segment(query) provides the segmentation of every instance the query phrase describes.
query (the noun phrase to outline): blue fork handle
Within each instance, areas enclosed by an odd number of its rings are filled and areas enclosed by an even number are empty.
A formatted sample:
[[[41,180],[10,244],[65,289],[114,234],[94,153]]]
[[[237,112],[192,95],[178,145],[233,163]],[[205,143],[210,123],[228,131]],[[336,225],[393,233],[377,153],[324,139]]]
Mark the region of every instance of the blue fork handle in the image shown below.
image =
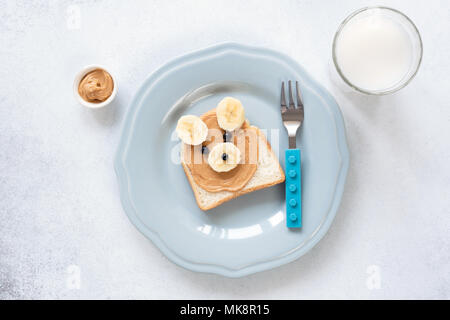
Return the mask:
[[[301,154],[299,149],[287,149],[285,153],[286,181],[285,183],[286,189],[286,223],[288,228],[298,228],[302,227],[302,212],[301,189]]]

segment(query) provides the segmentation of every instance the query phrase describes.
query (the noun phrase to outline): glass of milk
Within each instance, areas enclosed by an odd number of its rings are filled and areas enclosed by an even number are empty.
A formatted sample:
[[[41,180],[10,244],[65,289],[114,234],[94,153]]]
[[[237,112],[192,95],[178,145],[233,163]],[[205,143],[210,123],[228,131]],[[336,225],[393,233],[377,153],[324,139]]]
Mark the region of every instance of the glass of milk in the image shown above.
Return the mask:
[[[423,47],[420,35],[414,23],[405,15],[397,10],[385,7],[367,7],[354,12],[343,21],[335,35],[333,43],[333,62],[339,77],[349,86],[362,93],[379,95],[392,93],[404,87],[413,79],[419,68],[422,58]]]

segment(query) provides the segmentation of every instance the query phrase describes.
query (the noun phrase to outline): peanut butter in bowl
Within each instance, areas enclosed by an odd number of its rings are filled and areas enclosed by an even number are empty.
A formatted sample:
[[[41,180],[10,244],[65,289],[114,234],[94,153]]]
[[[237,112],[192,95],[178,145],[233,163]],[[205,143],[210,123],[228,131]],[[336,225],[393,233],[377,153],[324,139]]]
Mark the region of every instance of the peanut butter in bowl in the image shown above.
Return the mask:
[[[78,91],[81,97],[85,100],[89,102],[98,103],[105,101],[110,97],[112,93],[114,88],[114,84],[112,78],[110,74],[104,70],[100,69],[96,69],[86,74],[80,82],[78,87]]]
[[[101,66],[92,65],[85,68],[77,74],[74,84],[74,93],[80,103],[81,104],[87,107],[94,108],[100,108],[110,103],[114,98],[117,89],[115,81],[109,72]]]

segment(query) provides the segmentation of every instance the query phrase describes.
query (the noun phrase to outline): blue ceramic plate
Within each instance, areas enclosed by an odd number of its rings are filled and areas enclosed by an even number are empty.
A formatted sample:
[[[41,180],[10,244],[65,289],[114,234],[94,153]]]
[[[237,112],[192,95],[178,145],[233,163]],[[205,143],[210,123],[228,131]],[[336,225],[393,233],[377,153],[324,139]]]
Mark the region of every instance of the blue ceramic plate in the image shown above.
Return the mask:
[[[337,211],[343,190],[349,163],[344,124],[338,105],[328,92],[317,83],[291,58],[271,50],[226,43],[185,55],[166,64],[152,74],[141,86],[129,107],[115,161],[115,167],[119,182],[121,199],[125,211],[132,223],[158,247],[171,260],[181,266],[194,271],[214,273],[230,277],[238,277],[279,266],[297,259],[313,247],[327,232]],[[232,96],[241,100],[250,123],[267,130],[268,140],[275,146],[279,140],[277,154],[284,168],[284,153],[288,140],[279,111],[280,83],[289,79],[300,81],[305,107],[305,120],[296,140],[302,151],[303,229],[291,230],[286,228],[283,184],[244,195],[207,212],[200,210],[195,201],[193,193],[177,157],[179,142],[175,137],[174,132],[178,118],[185,113],[199,115],[215,107],[224,96]]]

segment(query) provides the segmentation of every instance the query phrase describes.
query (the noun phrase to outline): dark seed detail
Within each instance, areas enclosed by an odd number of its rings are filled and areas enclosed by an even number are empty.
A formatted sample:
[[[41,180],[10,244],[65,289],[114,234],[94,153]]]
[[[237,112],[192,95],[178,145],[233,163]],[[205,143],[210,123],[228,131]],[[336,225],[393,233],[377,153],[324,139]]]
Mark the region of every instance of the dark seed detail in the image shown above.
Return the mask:
[[[232,138],[232,133],[227,131],[227,133],[226,131],[223,135],[223,141],[226,142],[231,142]]]
[[[228,159],[228,155],[225,153],[223,153],[222,156],[223,161],[226,161]]]

